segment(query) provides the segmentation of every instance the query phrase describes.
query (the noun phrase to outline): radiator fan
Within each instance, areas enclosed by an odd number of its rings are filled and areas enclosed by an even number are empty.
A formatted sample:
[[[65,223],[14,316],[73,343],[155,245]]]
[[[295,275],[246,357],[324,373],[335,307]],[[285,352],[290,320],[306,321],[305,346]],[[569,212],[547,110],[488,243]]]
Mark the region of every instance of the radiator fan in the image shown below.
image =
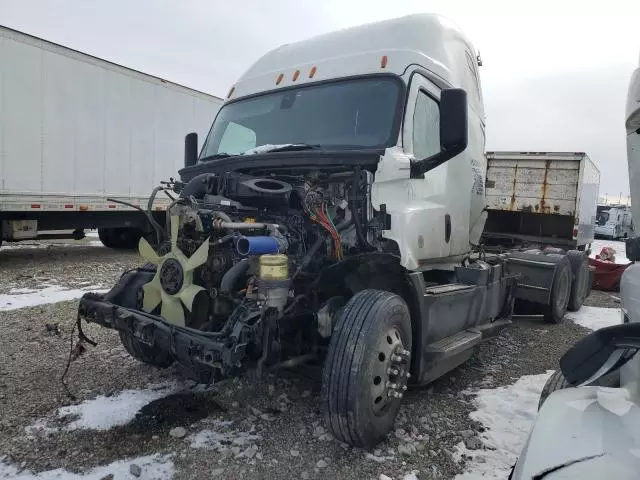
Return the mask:
[[[143,258],[157,267],[156,273],[152,281],[143,286],[143,311],[150,313],[161,304],[160,315],[169,323],[181,326],[185,326],[185,317],[183,307],[192,313],[196,297],[202,292],[207,293],[204,288],[193,283],[193,271],[206,262],[208,257],[209,243],[208,238],[188,259],[177,246],[179,217],[171,216],[171,251],[162,257],[158,255],[146,239],[141,238],[139,244],[139,253]]]

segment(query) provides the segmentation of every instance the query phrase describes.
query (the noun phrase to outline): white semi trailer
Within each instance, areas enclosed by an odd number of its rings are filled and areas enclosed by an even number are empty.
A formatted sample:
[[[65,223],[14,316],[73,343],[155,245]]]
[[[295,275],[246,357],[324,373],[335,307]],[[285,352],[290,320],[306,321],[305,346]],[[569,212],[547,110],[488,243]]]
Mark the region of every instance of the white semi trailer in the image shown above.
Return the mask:
[[[599,169],[585,152],[526,152],[498,151],[486,153],[488,164],[486,182],[486,193],[488,217],[484,232],[485,240],[509,246],[526,244],[551,245],[568,249],[586,250],[593,241],[600,177]]]
[[[159,181],[169,179],[180,168],[185,128],[205,135],[222,102],[219,98],[76,51],[8,28],[0,26],[0,241],[16,241],[46,236],[48,231],[73,230],[76,237],[82,237],[84,229],[98,229],[104,245],[122,248],[135,247],[141,235],[150,230],[143,213],[119,202],[125,202],[146,209],[153,188]],[[157,221],[162,222],[169,198],[163,195],[157,197],[152,209]]]

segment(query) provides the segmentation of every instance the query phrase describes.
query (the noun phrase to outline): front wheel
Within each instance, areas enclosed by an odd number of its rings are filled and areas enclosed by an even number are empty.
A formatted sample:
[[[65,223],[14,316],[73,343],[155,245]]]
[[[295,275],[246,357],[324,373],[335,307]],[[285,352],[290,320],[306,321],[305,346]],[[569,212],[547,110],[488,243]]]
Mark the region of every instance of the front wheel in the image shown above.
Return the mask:
[[[363,290],[350,299],[340,316],[332,336],[323,372],[322,394],[327,428],[340,441],[359,447],[370,447],[382,440],[393,427],[409,377],[410,355],[412,341],[410,315],[406,304],[401,297],[384,291],[372,290]]]

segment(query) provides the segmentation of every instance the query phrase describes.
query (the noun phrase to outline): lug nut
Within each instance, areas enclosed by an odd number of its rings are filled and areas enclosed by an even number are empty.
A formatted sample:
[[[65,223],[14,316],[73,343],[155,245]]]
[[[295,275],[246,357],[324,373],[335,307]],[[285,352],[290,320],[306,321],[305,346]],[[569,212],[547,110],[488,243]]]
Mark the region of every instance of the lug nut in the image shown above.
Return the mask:
[[[407,390],[407,386],[405,385],[403,385],[402,388],[403,391],[406,391]]]
[[[400,351],[400,354],[404,356],[408,356],[410,355],[410,351],[409,351],[405,349],[404,349]]]
[[[398,373],[399,373],[397,369],[393,369],[389,368],[387,370],[387,374],[392,375],[398,375]]]
[[[402,357],[398,355],[391,355],[390,359],[391,359],[392,362],[400,362],[402,361]]]
[[[403,398],[403,394],[401,393],[397,393],[396,398]]]
[[[411,375],[408,371],[406,374],[406,378],[410,378],[411,376]]]

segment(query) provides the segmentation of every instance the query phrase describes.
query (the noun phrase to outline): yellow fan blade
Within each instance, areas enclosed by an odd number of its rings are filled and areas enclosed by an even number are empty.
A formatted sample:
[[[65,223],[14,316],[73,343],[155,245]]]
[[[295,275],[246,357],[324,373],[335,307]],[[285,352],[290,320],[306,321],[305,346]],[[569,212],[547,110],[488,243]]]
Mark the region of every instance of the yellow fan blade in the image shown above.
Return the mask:
[[[199,292],[205,289],[201,287],[196,285],[190,285],[183,289],[178,295],[180,299],[189,312],[191,312],[193,307],[193,303],[196,296]]]
[[[173,296],[167,295],[163,290],[162,295],[161,316],[169,323],[180,326],[184,326],[185,322],[183,308],[180,300]]]
[[[141,237],[139,241],[139,247],[138,245],[139,252],[143,259],[157,266],[158,266],[160,262],[160,258],[153,248],[145,238]]]
[[[143,301],[143,310],[148,313],[152,311],[160,304],[161,300],[161,287],[159,282],[157,274],[152,281],[142,286],[144,292]]]
[[[179,227],[179,216],[171,216],[170,220],[171,238],[171,249],[173,250],[177,250],[178,231]]]
[[[208,257],[209,249],[209,237],[203,243],[193,254],[185,263],[183,267],[187,271],[192,271],[196,268],[206,263]]]

